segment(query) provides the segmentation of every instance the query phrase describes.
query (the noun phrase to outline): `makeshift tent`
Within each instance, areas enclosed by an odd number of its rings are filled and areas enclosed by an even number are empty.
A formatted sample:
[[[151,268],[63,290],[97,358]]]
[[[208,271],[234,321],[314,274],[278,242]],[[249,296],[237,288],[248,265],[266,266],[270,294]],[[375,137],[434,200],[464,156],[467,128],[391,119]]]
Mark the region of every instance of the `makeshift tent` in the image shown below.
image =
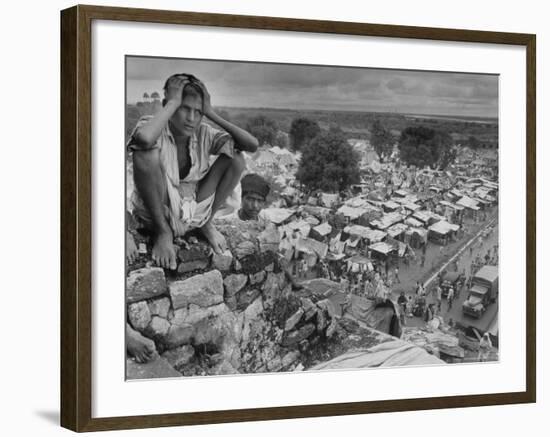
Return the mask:
[[[319,225],[320,221],[315,217],[313,216],[309,216],[305,218],[305,221],[312,226],[316,226]]]
[[[325,258],[328,252],[328,245],[324,243],[313,240],[315,239],[300,237],[296,244],[296,250],[301,252],[308,253],[314,253],[322,259]]]
[[[313,228],[315,232],[316,232],[321,236],[323,237],[327,235],[332,231],[332,227],[329,223],[325,222]]]
[[[461,211],[464,210],[464,207],[460,205],[457,205],[447,201],[443,200],[438,203],[444,206],[451,208],[457,211]]]
[[[338,203],[339,197],[339,195],[334,193],[321,193],[321,202],[323,206],[330,208],[334,206]]]
[[[460,228],[459,225],[452,224],[442,220],[442,221],[437,222],[432,225],[427,229],[430,231],[435,232],[441,235],[446,235],[450,233],[451,232],[455,232]]]
[[[405,243],[408,243],[411,247],[415,248],[419,248],[427,243],[428,236],[428,232],[426,229],[419,227],[410,227],[405,233]]]
[[[456,202],[457,205],[462,206],[471,210],[475,210],[475,211],[479,210],[478,202],[477,202],[473,199],[467,196],[464,196]]]
[[[297,231],[299,232],[301,236],[306,237],[308,236],[311,228],[311,226],[307,221],[303,220],[298,220],[292,222],[288,224],[288,227],[293,231]]]
[[[392,212],[399,209],[400,208],[400,204],[397,203],[392,201],[387,201],[383,203],[382,202],[382,206],[386,212]]]
[[[393,251],[395,251],[395,248],[391,245],[384,242],[379,242],[373,244],[369,246],[369,250],[380,253],[380,254],[387,255],[391,253]]]
[[[423,223],[412,217],[408,217],[404,222],[406,224],[413,227],[419,228],[423,226]]]
[[[396,238],[398,237],[405,232],[408,228],[407,224],[401,223],[397,223],[388,228],[387,231],[388,235],[392,238]]]
[[[403,216],[398,212],[393,212],[384,215],[379,219],[371,221],[371,225],[376,228],[380,230],[385,230],[394,224],[403,221]]]
[[[347,264],[347,271],[351,270],[356,272],[359,271],[371,271],[374,269],[372,263],[370,259],[362,255],[354,255],[346,260]]]
[[[402,203],[402,206],[409,210],[413,212],[418,210],[422,207],[421,206],[415,203],[405,202],[407,203]]]
[[[358,225],[347,226],[345,229],[344,227],[344,232],[357,237],[367,240],[369,244],[383,240],[386,236],[386,232],[381,231]]]
[[[356,208],[347,206],[348,205],[342,205],[337,211],[337,213],[339,213],[343,215],[351,220],[354,220],[360,217],[364,212],[364,210],[360,208]]]
[[[399,190],[395,190],[394,193],[397,196],[402,197],[406,197],[409,193],[407,191],[400,189]]]

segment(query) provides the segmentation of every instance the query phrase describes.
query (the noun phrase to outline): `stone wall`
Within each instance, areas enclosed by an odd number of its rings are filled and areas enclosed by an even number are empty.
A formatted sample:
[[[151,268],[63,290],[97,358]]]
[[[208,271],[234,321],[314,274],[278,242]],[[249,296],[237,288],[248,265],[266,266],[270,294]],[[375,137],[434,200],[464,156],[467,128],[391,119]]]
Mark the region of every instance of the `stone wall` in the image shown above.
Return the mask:
[[[163,365],[150,365],[151,372],[144,372],[142,367],[133,363],[127,367],[128,378],[158,377],[179,375],[190,376],[301,370],[312,346],[325,341],[335,334],[337,325],[334,306],[326,299],[293,292],[278,259],[279,234],[276,228],[237,221],[218,226],[227,239],[229,250],[221,255],[212,254],[207,244],[194,238],[178,240],[178,268],[175,274],[165,273],[162,268],[146,266],[128,272],[126,293],[127,319],[132,328],[154,341]]]

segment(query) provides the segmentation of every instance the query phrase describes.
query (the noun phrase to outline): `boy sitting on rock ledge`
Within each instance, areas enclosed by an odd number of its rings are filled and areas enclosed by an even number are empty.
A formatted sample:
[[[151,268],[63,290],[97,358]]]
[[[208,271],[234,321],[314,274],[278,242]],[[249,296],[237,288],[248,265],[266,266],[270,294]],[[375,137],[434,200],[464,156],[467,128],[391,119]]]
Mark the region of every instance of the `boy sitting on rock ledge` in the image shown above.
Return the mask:
[[[238,183],[245,168],[245,162],[241,151],[256,152],[259,143],[251,134],[220,117],[213,109],[206,86],[194,76],[187,74],[177,74],[168,78],[164,87],[163,107],[156,115],[143,117],[139,120],[128,143],[133,159],[135,188],[132,198],[134,216],[155,235],[151,257],[160,267],[176,270],[177,265],[173,237],[182,236],[191,229],[199,228],[216,253],[222,253],[226,248],[225,239],[212,223],[212,216],[221,208]],[[204,122],[204,116],[224,129],[219,130]],[[217,159],[211,164],[210,155],[218,155]]]

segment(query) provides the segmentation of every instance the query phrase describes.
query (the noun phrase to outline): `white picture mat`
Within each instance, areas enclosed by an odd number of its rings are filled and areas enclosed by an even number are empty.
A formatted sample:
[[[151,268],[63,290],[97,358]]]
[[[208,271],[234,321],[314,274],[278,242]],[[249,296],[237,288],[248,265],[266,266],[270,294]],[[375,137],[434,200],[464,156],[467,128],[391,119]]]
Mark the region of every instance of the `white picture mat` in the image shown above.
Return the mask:
[[[512,46],[459,43],[317,34],[98,21],[93,24],[92,114],[93,172],[93,246],[92,395],[93,417],[100,417],[327,403],[525,391],[525,169],[525,48]],[[124,56],[133,55],[375,67],[490,73],[499,74],[500,180],[500,333],[500,363],[406,368],[394,368],[325,372],[246,375],[125,382],[124,377],[125,352],[124,347],[124,210],[125,204],[124,163],[124,78]]]

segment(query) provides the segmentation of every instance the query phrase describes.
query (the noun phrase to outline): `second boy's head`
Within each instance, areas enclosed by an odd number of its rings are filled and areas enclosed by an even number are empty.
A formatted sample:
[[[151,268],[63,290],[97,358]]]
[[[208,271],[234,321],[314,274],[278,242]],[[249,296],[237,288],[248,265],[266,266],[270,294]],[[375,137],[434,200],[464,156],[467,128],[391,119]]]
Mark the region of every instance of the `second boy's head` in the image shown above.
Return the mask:
[[[242,178],[241,182],[242,200],[242,204],[240,212],[241,218],[248,220],[257,220],[260,212],[264,207],[268,195],[270,190],[269,184],[260,176],[256,174],[248,174]]]

